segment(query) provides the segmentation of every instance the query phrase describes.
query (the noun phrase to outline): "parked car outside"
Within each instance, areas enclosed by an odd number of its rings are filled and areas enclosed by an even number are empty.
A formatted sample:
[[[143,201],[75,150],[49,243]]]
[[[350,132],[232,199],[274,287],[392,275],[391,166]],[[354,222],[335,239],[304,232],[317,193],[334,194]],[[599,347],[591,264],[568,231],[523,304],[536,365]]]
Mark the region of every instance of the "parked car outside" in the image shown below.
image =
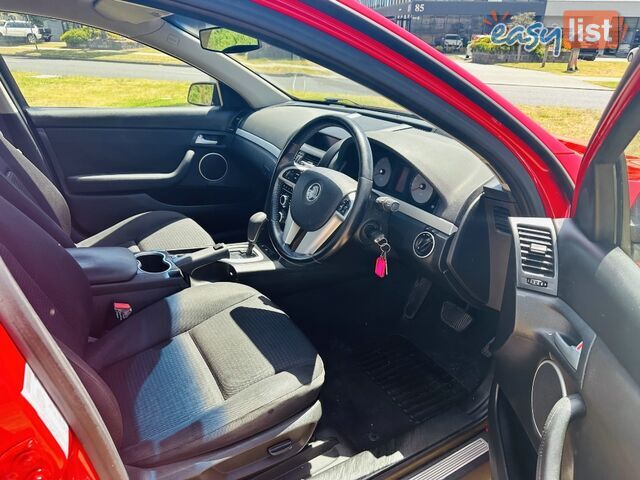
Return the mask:
[[[23,21],[6,21],[0,25],[0,39],[10,39],[12,40],[19,39],[23,40],[27,43],[33,44],[42,39],[43,35],[36,26],[29,22]]]
[[[460,51],[463,47],[463,40],[461,36],[457,34],[446,34],[443,39],[443,46],[446,51]]]
[[[632,49],[631,49],[628,54],[627,57],[628,62],[632,62],[635,57],[638,53],[640,49],[640,47],[636,47]]]
[[[50,28],[42,27],[37,27],[37,31],[39,32],[42,37],[42,41],[46,42],[50,42],[52,38],[52,32]]]

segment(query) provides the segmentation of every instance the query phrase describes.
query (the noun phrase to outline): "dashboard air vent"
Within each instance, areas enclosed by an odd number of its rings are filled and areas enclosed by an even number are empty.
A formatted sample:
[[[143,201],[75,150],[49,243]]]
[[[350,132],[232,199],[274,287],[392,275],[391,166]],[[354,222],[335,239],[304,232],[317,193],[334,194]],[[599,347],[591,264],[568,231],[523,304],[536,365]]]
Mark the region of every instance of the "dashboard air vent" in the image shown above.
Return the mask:
[[[538,274],[548,277],[553,277],[555,274],[555,260],[552,235],[550,229],[520,225],[519,224],[518,229],[521,257],[522,268],[524,272]]]
[[[511,233],[511,229],[509,223],[509,219],[510,213],[508,209],[503,207],[494,207],[493,211],[495,226],[497,231],[510,235]]]
[[[515,218],[508,219],[511,223],[517,255],[516,259],[518,266],[518,287],[554,295],[557,295],[557,272],[558,266],[555,226],[550,218]]]
[[[321,159],[310,153],[299,150],[294,159],[295,163],[299,165],[309,165],[318,166]]]

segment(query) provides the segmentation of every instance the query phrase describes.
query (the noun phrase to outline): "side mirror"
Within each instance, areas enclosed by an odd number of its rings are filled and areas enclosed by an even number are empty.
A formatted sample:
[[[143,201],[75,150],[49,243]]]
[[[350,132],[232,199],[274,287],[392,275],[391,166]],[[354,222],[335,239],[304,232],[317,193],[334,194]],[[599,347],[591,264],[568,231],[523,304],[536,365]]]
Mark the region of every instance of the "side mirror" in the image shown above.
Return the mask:
[[[259,40],[250,36],[227,29],[219,27],[214,27],[205,29],[199,31],[200,42],[203,49],[227,54],[238,53],[244,53],[253,51],[259,49],[261,45]]]
[[[222,99],[220,94],[219,85],[215,82],[201,82],[199,83],[194,83],[190,85],[187,97],[187,103],[198,106],[222,106]]]

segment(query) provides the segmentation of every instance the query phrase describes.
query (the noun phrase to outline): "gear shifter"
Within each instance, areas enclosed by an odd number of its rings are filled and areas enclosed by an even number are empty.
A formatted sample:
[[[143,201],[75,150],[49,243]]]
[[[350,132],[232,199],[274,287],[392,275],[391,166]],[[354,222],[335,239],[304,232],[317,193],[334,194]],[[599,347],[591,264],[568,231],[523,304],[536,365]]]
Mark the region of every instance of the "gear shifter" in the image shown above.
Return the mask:
[[[245,255],[248,259],[252,256],[253,250],[262,230],[263,227],[267,219],[267,215],[263,212],[256,212],[249,220],[247,234],[248,246]]]

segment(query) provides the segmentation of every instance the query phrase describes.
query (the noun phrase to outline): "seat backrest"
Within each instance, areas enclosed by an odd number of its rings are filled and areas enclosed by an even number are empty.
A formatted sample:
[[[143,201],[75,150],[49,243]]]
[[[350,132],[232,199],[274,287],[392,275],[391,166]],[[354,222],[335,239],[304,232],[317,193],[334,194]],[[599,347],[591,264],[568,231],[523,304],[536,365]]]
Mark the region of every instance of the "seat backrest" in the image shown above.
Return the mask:
[[[31,219],[4,198],[0,197],[0,254],[28,300],[51,334],[82,357],[88,340],[92,308],[92,298],[89,283],[82,269],[66,250],[52,237]]]
[[[66,248],[72,248],[76,246],[68,234],[29,197],[20,190],[4,176],[0,175],[0,196],[6,200],[37,224],[58,242],[62,246]]]
[[[69,236],[71,232],[71,217],[69,208],[63,196],[53,183],[32,163],[0,133],[0,175],[4,177],[18,190],[35,204],[49,217]]]
[[[122,437],[122,420],[119,407],[113,393],[95,371],[84,362],[83,358],[89,337],[89,330],[93,313],[91,292],[88,280],[79,265],[58,241],[0,194],[0,255],[33,309],[51,334],[58,342],[94,401],[117,445]],[[0,191],[4,183],[0,178]],[[0,297],[4,294],[0,287]]]

